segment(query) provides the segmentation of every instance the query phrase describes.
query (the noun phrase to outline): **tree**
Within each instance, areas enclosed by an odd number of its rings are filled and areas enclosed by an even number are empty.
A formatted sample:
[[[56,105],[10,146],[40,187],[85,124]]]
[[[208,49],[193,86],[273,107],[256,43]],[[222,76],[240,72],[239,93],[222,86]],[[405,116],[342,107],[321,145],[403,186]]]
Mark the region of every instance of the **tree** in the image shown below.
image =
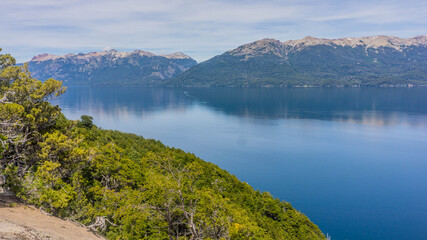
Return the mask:
[[[156,210],[164,219],[167,223],[168,236],[170,240],[176,239],[229,239],[229,230],[232,220],[231,209],[227,199],[219,195],[212,190],[205,187],[198,186],[199,177],[203,174],[202,166],[195,162],[184,167],[173,163],[173,159],[169,156],[164,156],[160,157],[154,154],[148,154],[148,161],[152,161],[154,168],[146,174],[150,180],[146,186],[147,205],[152,209]]]
[[[93,125],[93,117],[91,116],[86,115],[82,115],[81,118],[82,119],[78,122],[78,126],[82,127],[91,128]]]
[[[27,66],[14,66],[16,60],[8,54],[0,54],[0,145],[0,171],[5,171],[6,168],[14,169],[15,174],[22,177],[29,168],[35,164],[39,159],[33,154],[39,147],[37,143],[41,140],[44,133],[53,125],[60,114],[60,108],[57,106],[53,106],[47,101],[52,97],[61,95],[66,89],[62,86],[62,82],[51,79],[42,82],[36,79],[32,78]]]

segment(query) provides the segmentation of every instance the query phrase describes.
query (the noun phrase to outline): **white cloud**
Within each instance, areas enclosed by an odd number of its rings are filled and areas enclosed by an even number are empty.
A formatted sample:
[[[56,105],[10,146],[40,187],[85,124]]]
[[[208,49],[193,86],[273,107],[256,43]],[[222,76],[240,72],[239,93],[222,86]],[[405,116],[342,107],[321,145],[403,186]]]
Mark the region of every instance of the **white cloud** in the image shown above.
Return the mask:
[[[204,60],[244,43],[267,37],[283,40],[299,38],[309,35],[321,37],[338,37],[383,34],[393,34],[406,37],[425,33],[427,22],[425,15],[427,4],[422,1],[351,1],[329,0],[320,1],[296,0],[281,1],[277,0],[252,1],[174,0],[123,0],[119,1],[107,0],[102,1],[88,0],[1,0],[2,12],[0,16],[0,47],[16,56],[20,61],[27,60],[41,51],[62,54],[70,52],[91,51],[102,49],[107,46],[120,50],[142,49],[159,53],[178,51],[183,51],[199,60]]]

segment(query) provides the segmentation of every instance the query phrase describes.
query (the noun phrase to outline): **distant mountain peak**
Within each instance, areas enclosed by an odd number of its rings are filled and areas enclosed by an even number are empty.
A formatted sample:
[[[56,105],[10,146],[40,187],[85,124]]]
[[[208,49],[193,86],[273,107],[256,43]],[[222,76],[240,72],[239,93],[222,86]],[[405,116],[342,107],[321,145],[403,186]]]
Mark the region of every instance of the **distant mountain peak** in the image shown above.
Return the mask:
[[[238,56],[241,55],[246,55],[247,57],[251,57],[266,54],[272,54],[280,56],[284,55],[283,54],[283,49],[281,42],[278,40],[269,38],[265,38],[265,39],[260,40],[247,44],[241,46],[233,50],[228,51],[229,54]]]
[[[301,39],[295,40],[290,40],[282,42],[278,40],[269,38],[262,39],[251,43],[245,44],[227,52],[228,54],[238,56],[246,56],[245,60],[250,58],[267,54],[272,54],[280,57],[284,57],[291,51],[298,51],[308,47],[322,45],[333,46],[350,47],[354,48],[360,46],[366,48],[373,48],[375,49],[383,47],[393,48],[399,51],[410,46],[427,46],[427,35],[422,35],[410,38],[402,38],[391,36],[379,35],[377,36],[359,37],[355,38],[351,37],[334,39],[318,38],[311,36],[307,36]]]
[[[112,52],[110,53],[119,52],[115,49],[109,49],[101,51],[102,52]]]
[[[165,57],[171,59],[192,59],[191,57],[181,52],[177,52],[170,54],[161,55],[159,56]]]
[[[111,49],[98,52],[94,52],[62,55],[53,55],[45,53],[34,57],[28,62],[29,68],[33,76],[41,80],[47,79],[51,77],[60,80],[64,81],[66,85],[140,85],[149,86],[157,84],[165,79],[171,78],[178,74],[183,72],[197,64],[195,60],[188,56],[180,52],[164,55],[156,55],[147,51],[137,50],[130,52],[124,52]]]
[[[149,57],[153,56],[157,56],[156,55],[150,52],[145,51],[141,50],[135,50],[131,53],[129,53],[129,55],[134,54],[138,54],[140,56],[151,56]]]
[[[68,55],[70,54],[59,56],[60,55],[56,55],[45,53],[38,55],[33,57],[30,61],[41,61],[54,60]]]
[[[150,52],[139,50],[135,50],[131,52],[124,52],[118,51],[114,49],[109,49],[111,50],[106,50],[98,52],[94,52],[74,54],[71,53],[63,55],[56,55],[44,53],[36,56],[31,59],[30,62],[36,62],[47,61],[51,60],[75,58],[81,60],[90,60],[93,58],[104,56],[108,56],[114,58],[125,58],[134,55],[150,57],[155,57],[155,56],[168,58],[169,59],[193,59],[185,54],[180,52],[176,52],[171,54],[161,55],[156,55]]]
[[[373,48],[388,47],[400,50],[405,47],[414,45],[417,46],[423,45],[427,45],[427,35],[422,35],[410,38],[401,38],[392,36],[380,35],[377,36],[359,37],[353,38],[351,37],[334,39],[318,38],[308,36],[298,40],[290,40],[283,42],[283,45],[293,47],[299,49],[309,46],[322,45],[333,45],[354,47],[359,46],[363,46],[367,48]]]
[[[312,40],[316,40],[319,39],[314,37],[307,35],[309,36],[307,36],[302,39],[308,41]]]

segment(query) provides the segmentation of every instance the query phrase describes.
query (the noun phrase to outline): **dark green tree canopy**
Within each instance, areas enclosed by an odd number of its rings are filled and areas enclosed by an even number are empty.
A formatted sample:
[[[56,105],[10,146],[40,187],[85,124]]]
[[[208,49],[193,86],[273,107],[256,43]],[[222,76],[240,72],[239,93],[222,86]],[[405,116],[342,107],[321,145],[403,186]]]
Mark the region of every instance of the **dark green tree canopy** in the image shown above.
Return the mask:
[[[91,116],[86,115],[82,115],[81,118],[81,119],[78,123],[78,125],[82,127],[91,128],[93,125],[93,117]]]

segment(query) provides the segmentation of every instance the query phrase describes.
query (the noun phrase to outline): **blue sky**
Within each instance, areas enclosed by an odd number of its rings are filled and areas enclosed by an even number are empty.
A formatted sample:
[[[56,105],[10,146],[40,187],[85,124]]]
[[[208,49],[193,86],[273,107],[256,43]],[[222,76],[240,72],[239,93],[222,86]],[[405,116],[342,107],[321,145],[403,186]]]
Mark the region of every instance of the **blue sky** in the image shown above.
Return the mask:
[[[160,54],[178,51],[184,52],[199,61],[203,61],[243,44],[265,38],[274,38],[282,41],[302,38],[308,35],[325,38],[357,37],[376,35],[392,35],[400,37],[409,37],[427,34],[427,0],[389,0],[385,1],[369,0],[348,1],[344,0],[272,0],[256,1],[230,0],[226,1],[218,0],[87,0],[0,0],[0,46],[4,52],[11,53],[20,62],[29,60],[35,55],[43,53],[60,54],[99,51],[112,48],[123,51],[130,51],[138,49]]]

